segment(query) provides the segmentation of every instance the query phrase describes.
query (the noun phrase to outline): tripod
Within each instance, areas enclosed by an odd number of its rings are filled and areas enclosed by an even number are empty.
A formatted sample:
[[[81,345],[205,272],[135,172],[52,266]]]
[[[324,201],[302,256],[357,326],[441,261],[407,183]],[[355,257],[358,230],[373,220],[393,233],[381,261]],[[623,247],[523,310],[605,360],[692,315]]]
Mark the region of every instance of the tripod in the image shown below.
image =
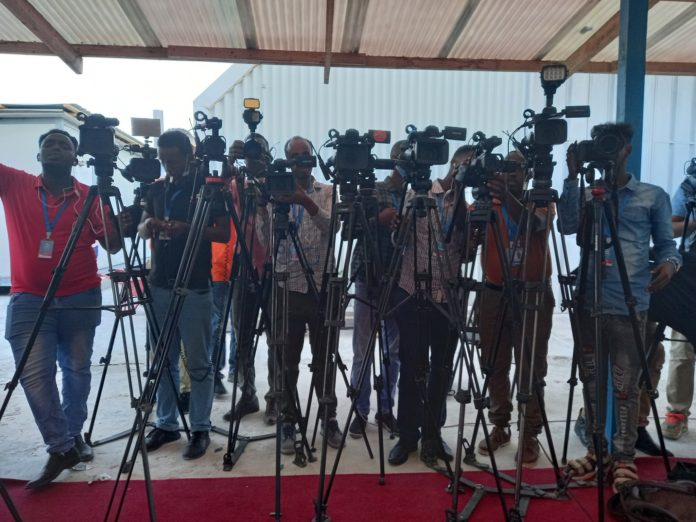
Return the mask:
[[[154,500],[144,435],[145,428],[154,403],[157,390],[168,361],[168,354],[174,341],[178,336],[177,330],[184,303],[191,290],[189,286],[203,241],[203,234],[208,224],[214,199],[221,191],[224,184],[221,178],[215,176],[206,178],[198,193],[198,201],[195,207],[189,231],[177,272],[166,313],[153,353],[153,361],[144,386],[143,393],[138,403],[132,429],[122,458],[121,471],[128,471],[118,502],[116,500],[120,485],[120,479],[116,478],[105,517],[106,521],[111,518],[112,510],[116,508],[115,519],[119,518],[132,476],[133,466],[140,452],[142,457],[150,520],[156,519]],[[207,157],[200,171],[205,173],[209,172],[209,161]],[[213,370],[208,366],[208,375]]]
[[[642,381],[645,385],[654,418],[658,419],[655,397],[644,348],[644,313],[639,317],[636,307],[637,301],[632,291],[622,245],[618,232],[619,217],[627,204],[626,199],[620,206],[613,162],[589,164],[592,173],[596,167],[604,172],[604,176],[600,180],[589,174],[591,199],[585,205],[585,217],[584,230],[578,231],[582,238],[582,250],[580,270],[580,279],[577,291],[581,327],[575,340],[575,351],[579,352],[580,376],[590,400],[586,400],[587,418],[592,421],[592,437],[597,470],[598,510],[600,520],[604,520],[604,467],[606,444],[604,437],[606,406],[604,391],[606,387],[608,356],[614,366],[621,365],[626,373],[624,383],[616,382],[617,377],[613,375],[614,384],[632,394],[632,372],[636,372],[637,385]],[[617,271],[630,325],[621,326],[618,321],[604,313],[603,300],[606,278],[614,265]],[[663,459],[667,472],[670,468],[664,449],[664,443],[658,420],[656,426],[663,453]],[[626,341],[625,336],[631,337],[633,347],[619,348],[619,344]],[[614,407],[625,416],[630,415],[620,403]],[[588,286],[592,293],[592,302],[587,301]],[[633,451],[625,447],[618,451]],[[618,429],[625,431],[627,427],[623,425]],[[593,339],[588,347],[588,338]],[[570,472],[567,479],[573,478]]]

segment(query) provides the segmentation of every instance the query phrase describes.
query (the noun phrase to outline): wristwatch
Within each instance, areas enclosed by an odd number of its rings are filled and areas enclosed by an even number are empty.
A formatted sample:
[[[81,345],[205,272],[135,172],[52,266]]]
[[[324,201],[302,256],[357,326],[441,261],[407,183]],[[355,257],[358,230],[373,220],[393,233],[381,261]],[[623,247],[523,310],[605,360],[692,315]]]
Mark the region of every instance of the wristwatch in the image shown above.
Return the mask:
[[[673,264],[675,268],[675,273],[679,271],[681,267],[681,263],[675,258],[667,258],[665,261]]]

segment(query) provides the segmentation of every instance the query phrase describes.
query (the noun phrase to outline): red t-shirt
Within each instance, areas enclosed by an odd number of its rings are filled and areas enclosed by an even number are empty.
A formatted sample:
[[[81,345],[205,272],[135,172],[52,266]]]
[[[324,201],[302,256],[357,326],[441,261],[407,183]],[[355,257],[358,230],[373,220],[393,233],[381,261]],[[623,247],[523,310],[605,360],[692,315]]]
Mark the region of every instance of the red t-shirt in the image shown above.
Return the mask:
[[[4,208],[9,239],[12,293],[25,292],[36,295],[45,295],[55,268],[58,263],[88,192],[88,187],[73,178],[73,189],[56,198],[43,188],[43,178],[0,164],[0,195]],[[97,273],[96,254],[92,246],[97,239],[105,235],[97,198],[92,208],[84,225],[57,291],[56,296],[64,296],[82,292],[100,285],[100,280]],[[49,222],[53,221],[64,201],[69,202],[52,230],[51,238],[54,242],[52,257],[48,259],[38,257],[40,241],[46,238],[46,228],[40,192],[45,192]]]

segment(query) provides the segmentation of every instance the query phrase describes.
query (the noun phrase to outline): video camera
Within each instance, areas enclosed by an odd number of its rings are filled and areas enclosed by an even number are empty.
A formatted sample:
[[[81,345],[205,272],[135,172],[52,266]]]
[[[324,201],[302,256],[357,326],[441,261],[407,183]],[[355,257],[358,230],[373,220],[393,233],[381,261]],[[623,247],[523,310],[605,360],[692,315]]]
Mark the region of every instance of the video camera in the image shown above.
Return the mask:
[[[568,68],[564,65],[545,65],[540,72],[541,84],[546,97],[546,105],[541,113],[536,113],[531,109],[527,109],[522,113],[525,120],[513,133],[522,128],[532,128],[533,130],[529,135],[520,141],[512,139],[515,146],[523,155],[532,169],[534,184],[534,188],[545,189],[550,189],[554,163],[552,157],[552,146],[564,143],[567,139],[567,122],[565,118],[571,118],[590,117],[590,106],[568,106],[560,112],[553,104],[553,97],[558,87],[564,83],[568,76]]]
[[[150,146],[149,137],[158,137],[161,133],[161,127],[160,120],[156,119],[142,118],[131,118],[131,124],[132,130],[131,134],[134,136],[141,136],[145,138],[144,145],[133,144],[124,146],[122,149],[131,153],[132,155],[139,154],[141,157],[133,157],[125,168],[119,169],[124,178],[131,182],[137,182],[145,184],[152,183],[161,176],[161,165],[157,157],[158,152],[156,148]]]
[[[198,111],[194,113],[194,117],[198,124],[194,126],[196,145],[195,156],[200,159],[225,163],[226,159],[225,155],[227,148],[225,138],[218,133],[222,127],[222,120],[217,117],[209,118],[203,111]],[[202,140],[195,131],[200,131],[206,132],[211,131],[210,135],[206,134]]]
[[[92,156],[86,165],[95,167],[95,175],[109,177],[113,175],[114,163],[118,153],[118,149],[115,145],[115,127],[119,125],[119,120],[115,118],[107,118],[100,114],[87,115],[79,111],[76,117],[83,122],[79,129],[79,144],[77,155],[82,156],[86,154]]]
[[[343,136],[335,129],[331,129],[328,134],[330,140],[327,146],[336,149],[335,154],[329,160],[328,164],[333,165],[336,171],[361,172],[368,171],[377,168],[394,168],[385,165],[370,153],[376,143],[390,143],[391,135],[390,131],[370,130],[361,136],[356,129],[348,129]]]
[[[472,135],[472,139],[476,144],[476,148],[474,154],[474,158],[467,164],[460,165],[455,179],[465,186],[474,187],[481,187],[489,180],[492,175],[502,172],[513,172],[519,167],[516,162],[505,160],[501,154],[491,152],[497,147],[502,144],[502,139],[497,136],[486,137],[483,132],[479,131]]]
[[[303,155],[289,160],[281,159],[277,159],[270,164],[265,175],[266,178],[265,189],[268,195],[272,197],[284,196],[293,194],[296,190],[296,183],[294,175],[291,170],[294,167],[308,168],[309,169],[316,167],[317,161],[315,156],[307,155]]]
[[[418,131],[414,125],[410,124],[406,128],[409,146],[402,153],[401,158],[411,164],[412,170],[422,168],[429,168],[435,165],[441,165],[446,164],[449,160],[449,144],[447,140],[453,140],[464,141],[466,138],[466,128],[445,126],[441,132],[436,126],[432,125],[427,126],[423,131]]]

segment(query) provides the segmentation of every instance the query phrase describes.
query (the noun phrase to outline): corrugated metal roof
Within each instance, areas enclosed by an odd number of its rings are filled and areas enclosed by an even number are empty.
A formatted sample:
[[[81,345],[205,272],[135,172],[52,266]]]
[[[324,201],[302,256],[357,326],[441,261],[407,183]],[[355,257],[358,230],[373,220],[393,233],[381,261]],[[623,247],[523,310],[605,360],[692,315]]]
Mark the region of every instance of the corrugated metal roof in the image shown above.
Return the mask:
[[[106,56],[221,60],[246,63],[285,63],[354,66],[449,69],[538,70],[541,62],[565,60],[572,56],[584,56],[582,46],[598,33],[611,38],[617,31],[615,25],[606,25],[618,12],[621,0],[195,0],[26,0],[44,19],[34,36],[7,7],[0,7],[0,52],[45,53],[56,52],[75,70],[80,71],[82,56]],[[696,73],[696,44],[687,37],[690,22],[659,42],[647,55],[653,61],[684,62],[670,67],[684,73]],[[671,27],[695,3],[660,0],[650,11],[650,34],[656,34],[665,27]],[[606,71],[612,69],[599,62],[616,60],[616,44],[612,43],[598,53],[573,62],[574,70]],[[327,5],[333,5],[331,57],[326,57]],[[38,15],[28,14],[24,20],[33,26]]]
[[[652,47],[648,49],[647,56],[648,60],[678,62],[686,62],[694,59],[696,55],[696,16],[684,25],[672,32]],[[680,16],[687,14],[693,16],[696,5],[687,3],[680,6],[685,8],[681,10]]]
[[[493,59],[500,56],[518,60],[531,60],[546,43],[585,2],[584,0],[565,0],[554,4],[553,9],[549,9],[549,5],[539,1],[511,2],[507,0],[486,0],[479,4],[468,24],[466,30],[454,46],[451,56],[457,58],[470,58]]]

